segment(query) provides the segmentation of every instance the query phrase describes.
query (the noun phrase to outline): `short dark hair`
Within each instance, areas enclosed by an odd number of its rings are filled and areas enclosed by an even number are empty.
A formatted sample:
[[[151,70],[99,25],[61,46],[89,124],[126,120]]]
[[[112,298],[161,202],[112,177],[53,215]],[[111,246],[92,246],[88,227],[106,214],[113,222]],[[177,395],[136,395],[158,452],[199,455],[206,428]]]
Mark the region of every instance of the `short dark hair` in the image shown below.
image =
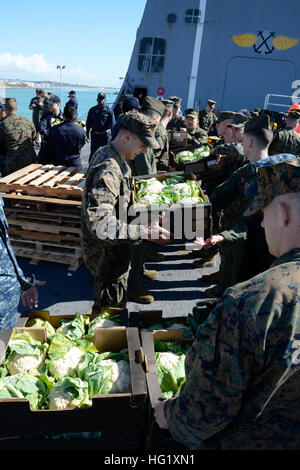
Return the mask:
[[[150,118],[154,118],[157,117],[161,118],[161,116],[158,112],[153,110],[149,108],[147,109],[142,111],[143,114]]]
[[[272,130],[270,130],[263,128],[259,128],[261,129],[255,129],[245,132],[245,134],[251,138],[253,138],[259,146],[264,147],[269,147],[272,141],[273,141],[273,137],[274,135]]]
[[[70,120],[74,120],[76,118],[77,114],[77,112],[75,108],[70,106],[66,106],[65,105],[63,114],[66,119]]]

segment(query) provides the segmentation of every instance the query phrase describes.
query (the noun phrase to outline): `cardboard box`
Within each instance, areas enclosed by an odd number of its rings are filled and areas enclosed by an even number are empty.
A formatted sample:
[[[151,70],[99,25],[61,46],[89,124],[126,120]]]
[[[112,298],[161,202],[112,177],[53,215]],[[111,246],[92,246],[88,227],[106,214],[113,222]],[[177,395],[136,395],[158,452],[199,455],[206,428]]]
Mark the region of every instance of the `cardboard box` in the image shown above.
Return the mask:
[[[154,417],[154,407],[160,402],[164,400],[159,383],[156,371],[155,353],[154,344],[154,339],[161,339],[167,341],[179,341],[183,344],[192,344],[194,340],[182,340],[182,331],[165,331],[146,332],[141,332],[141,340],[144,357],[143,357],[146,376],[146,380],[149,398],[148,403],[147,423],[144,444],[146,450],[156,449],[185,449],[187,448],[173,439],[169,431],[159,428]]]
[[[184,147],[186,144],[187,146],[187,132],[185,131],[169,131],[168,134],[169,143],[170,147]]]
[[[138,208],[141,208],[141,211],[148,211],[148,221],[151,222],[151,214],[155,219],[155,215],[165,211],[164,227],[169,229],[173,233],[175,233],[175,220],[181,220],[181,237],[176,237],[173,239],[190,239],[185,236],[185,224],[186,220],[192,220],[192,230],[195,231],[197,226],[197,208],[201,209],[203,208],[202,216],[203,218],[201,226],[201,233],[197,233],[197,236],[204,236],[205,239],[211,236],[212,232],[212,208],[207,195],[202,189],[201,185],[201,181],[197,181],[195,175],[191,172],[169,172],[171,173],[149,175],[134,177],[134,201],[136,194],[136,188],[135,184],[138,179],[149,179],[154,177],[161,182],[174,175],[181,176],[186,180],[193,180],[197,182],[201,198],[206,202],[203,203],[198,203],[190,205],[186,204],[184,205],[179,202],[171,208],[171,205],[153,206],[139,206],[137,201],[135,204],[136,211],[139,212]]]
[[[178,317],[166,317],[168,318],[163,317],[163,310],[144,310],[142,311],[138,311],[130,312],[129,315],[128,325],[132,327],[136,327],[140,329],[148,328],[156,324],[160,324],[166,327],[164,331],[168,331],[166,324],[168,322],[173,322],[183,324],[188,327],[186,320],[187,318],[186,316]]]
[[[47,321],[56,329],[59,325],[60,320],[65,319],[70,321],[75,318],[76,314],[62,315],[53,315],[48,311],[41,311],[35,310],[30,312],[28,316],[20,316],[16,324],[16,327],[25,327],[28,321],[35,318],[41,318]],[[91,322],[92,320],[105,312],[111,316],[118,315],[120,316],[121,326],[128,326],[128,313],[127,309],[122,309],[111,307],[107,308],[101,308],[98,314],[92,314],[86,315],[90,318]],[[0,340],[1,338],[1,332],[0,334]]]
[[[116,433],[124,433],[129,431],[140,432],[145,429],[147,391],[143,367],[138,359],[141,349],[141,345],[137,328],[116,327],[116,328],[95,329],[94,343],[100,352],[109,351],[117,352],[124,348],[128,347],[130,361],[131,393],[124,393],[101,395],[95,395],[92,400],[93,404],[91,408],[78,408],[63,410],[31,410],[28,400],[16,398],[0,400],[0,413],[1,419],[0,438],[32,434],[36,435],[43,434],[77,432],[103,432],[112,431]],[[33,337],[43,342],[47,340],[46,328],[28,328],[24,327],[7,330],[3,330],[0,343],[0,361],[3,361],[12,331],[16,329],[23,329],[30,333]]]
[[[213,179],[222,176],[226,180],[230,176],[230,172],[226,160],[221,158],[220,162],[217,164],[217,156],[209,156],[205,157],[198,161],[183,163],[184,171],[193,172],[197,177],[201,179],[205,182],[208,179]]]

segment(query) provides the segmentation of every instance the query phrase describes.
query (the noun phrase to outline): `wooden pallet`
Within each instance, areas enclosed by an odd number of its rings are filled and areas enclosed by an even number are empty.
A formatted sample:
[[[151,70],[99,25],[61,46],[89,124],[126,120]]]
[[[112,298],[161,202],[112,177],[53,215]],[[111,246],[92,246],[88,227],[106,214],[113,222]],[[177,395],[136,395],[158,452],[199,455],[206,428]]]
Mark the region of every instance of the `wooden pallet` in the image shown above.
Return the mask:
[[[19,248],[12,245],[16,256],[21,257],[30,258],[31,260],[30,264],[37,264],[41,261],[53,262],[56,263],[65,264],[69,265],[68,271],[75,271],[79,268],[82,263],[82,258],[77,256],[71,255],[63,255],[63,254],[50,251],[49,252],[45,251],[41,251],[39,252],[34,249],[24,248]]]
[[[75,167],[70,167],[49,165],[31,164],[1,179],[0,180],[0,192],[8,193],[17,192],[27,195],[34,196],[52,197],[66,199],[81,200],[83,191],[85,186],[85,174],[81,172]]]

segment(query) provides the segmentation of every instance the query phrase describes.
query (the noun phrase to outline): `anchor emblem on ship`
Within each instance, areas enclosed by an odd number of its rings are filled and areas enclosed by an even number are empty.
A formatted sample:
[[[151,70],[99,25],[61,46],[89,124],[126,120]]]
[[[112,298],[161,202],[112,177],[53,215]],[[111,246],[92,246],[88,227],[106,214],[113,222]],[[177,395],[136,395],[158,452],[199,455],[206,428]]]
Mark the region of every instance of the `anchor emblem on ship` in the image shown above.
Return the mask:
[[[263,31],[259,31],[258,34],[258,36],[260,36],[262,40],[262,41],[258,46],[254,45],[253,47],[255,52],[259,54],[261,54],[261,49],[264,45],[266,48],[265,53],[266,55],[271,54],[275,49],[273,45],[270,49],[268,42],[270,39],[275,37],[275,32],[271,32],[267,38],[264,37],[264,33]]]

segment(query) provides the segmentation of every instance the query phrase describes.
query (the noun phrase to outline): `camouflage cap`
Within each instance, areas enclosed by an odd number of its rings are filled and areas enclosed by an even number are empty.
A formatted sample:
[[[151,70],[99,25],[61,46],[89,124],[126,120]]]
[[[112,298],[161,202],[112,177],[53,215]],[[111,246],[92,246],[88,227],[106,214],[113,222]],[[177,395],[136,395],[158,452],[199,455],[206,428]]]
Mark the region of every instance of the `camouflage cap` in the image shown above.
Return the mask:
[[[180,97],[174,96],[170,96],[168,99],[173,102],[173,106],[176,105],[176,106],[180,106],[182,99]]]
[[[164,99],[160,101],[164,104],[165,107],[165,110],[172,110],[173,106],[174,103],[170,100]]]
[[[252,215],[266,206],[278,195],[300,192],[300,159],[294,155],[294,159],[292,159],[266,166],[257,167],[256,179],[255,183],[257,184],[257,191],[251,203],[243,215],[247,217]]]
[[[270,118],[267,114],[263,114],[258,116],[254,116],[246,122],[244,129],[244,132],[246,132],[259,129],[264,129],[271,130],[270,123]]]
[[[243,128],[245,125],[245,124],[249,119],[248,117],[242,114],[238,113],[237,113],[234,118],[232,122],[228,125],[231,127],[239,128]]]
[[[4,98],[4,104],[15,103],[16,103],[16,98],[14,97],[6,97],[8,98]]]
[[[120,126],[132,132],[137,135],[142,142],[149,147],[156,149],[160,148],[159,144],[155,138],[155,132],[158,126],[156,122],[139,112],[131,111],[122,117],[120,122]]]
[[[216,123],[218,124],[228,119],[233,119],[235,117],[236,113],[232,111],[221,111]]]
[[[128,98],[132,96],[133,95],[126,94],[122,94],[119,99],[118,102],[120,104],[121,104]]]
[[[185,117],[189,117],[198,118],[199,114],[198,110],[194,108],[188,108],[184,111]]]
[[[160,116],[162,115],[165,109],[165,107],[163,103],[159,100],[151,96],[147,96],[143,99],[142,103],[142,107],[141,111],[143,111],[149,109],[150,109],[160,114]]]

